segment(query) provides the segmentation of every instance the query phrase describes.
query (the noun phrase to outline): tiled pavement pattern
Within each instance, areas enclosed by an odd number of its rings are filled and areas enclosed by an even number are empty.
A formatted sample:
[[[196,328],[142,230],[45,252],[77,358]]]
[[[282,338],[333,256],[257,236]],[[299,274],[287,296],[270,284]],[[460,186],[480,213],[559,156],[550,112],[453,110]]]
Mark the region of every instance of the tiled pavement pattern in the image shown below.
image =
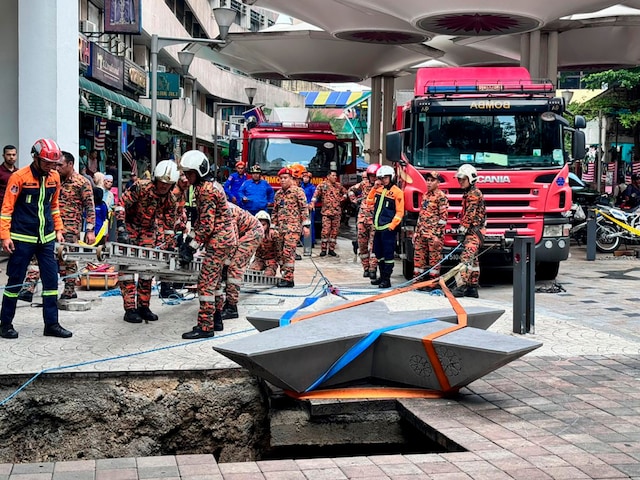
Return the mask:
[[[558,280],[567,293],[536,293],[536,339],[545,342],[541,349],[471,384],[456,400],[400,400],[400,409],[407,417],[415,417],[468,451],[452,453],[271,461],[219,464],[210,455],[190,455],[34,464],[0,465],[0,480],[124,480],[174,478],[211,480],[270,479],[344,479],[348,478],[387,479],[507,479],[640,478],[640,321],[637,308],[640,261],[633,258],[598,257],[597,262],[586,262],[584,249],[574,248],[572,258],[562,266]],[[21,337],[16,341],[1,341],[3,359],[1,373],[35,373],[44,368],[67,365],[182,343],[179,334],[192,326],[197,306],[196,302],[154,308],[162,319],[154,324],[130,325],[122,322],[121,298],[109,297],[89,312],[61,312],[61,323],[75,332],[72,340],[44,338],[39,308],[21,307],[15,323]],[[84,371],[170,370],[230,367],[232,363],[213,354],[208,341],[114,361],[102,362],[75,368]],[[347,253],[336,259],[315,259],[325,275],[338,286],[363,291],[367,286],[358,266],[353,265],[349,242],[340,240],[339,251]],[[481,288],[481,299],[464,299],[462,303],[500,306],[508,311],[490,330],[511,333],[511,287],[506,284]],[[301,302],[301,297],[282,297],[280,306],[275,296],[253,295],[242,298],[241,314],[253,309],[290,309]],[[389,298],[389,307],[398,310],[440,305],[445,299],[420,292]],[[225,335],[248,335],[253,333],[244,318],[225,323]],[[314,270],[309,258],[299,263],[295,284],[302,286],[312,278]],[[298,295],[310,292],[308,288],[296,288],[285,293]],[[97,292],[80,292],[83,298],[94,298]],[[399,264],[392,280],[401,283]],[[223,336],[210,341],[226,341]]]

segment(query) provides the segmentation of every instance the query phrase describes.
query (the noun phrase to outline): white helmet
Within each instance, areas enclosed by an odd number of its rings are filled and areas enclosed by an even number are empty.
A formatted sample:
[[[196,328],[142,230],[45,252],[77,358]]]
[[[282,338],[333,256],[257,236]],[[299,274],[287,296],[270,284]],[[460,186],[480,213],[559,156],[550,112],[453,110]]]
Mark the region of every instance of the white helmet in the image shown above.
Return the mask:
[[[462,178],[466,177],[472,185],[475,184],[478,179],[477,171],[475,167],[469,164],[464,164],[459,167],[456,174],[456,178]]]
[[[172,184],[176,183],[180,177],[176,163],[171,160],[163,160],[157,164],[155,168],[153,177],[154,181],[159,181],[163,183]]]
[[[180,164],[180,170],[185,171],[196,171],[200,177],[205,177],[209,173],[210,167],[208,159],[204,153],[198,150],[189,150],[182,156]]]
[[[270,215],[266,211],[262,210],[258,212],[257,212],[255,216],[257,220],[264,220],[271,224],[271,219]]]
[[[386,176],[390,176],[392,181],[394,179],[395,173],[393,167],[392,167],[388,165],[383,165],[377,170],[376,175],[378,178],[382,178]]]

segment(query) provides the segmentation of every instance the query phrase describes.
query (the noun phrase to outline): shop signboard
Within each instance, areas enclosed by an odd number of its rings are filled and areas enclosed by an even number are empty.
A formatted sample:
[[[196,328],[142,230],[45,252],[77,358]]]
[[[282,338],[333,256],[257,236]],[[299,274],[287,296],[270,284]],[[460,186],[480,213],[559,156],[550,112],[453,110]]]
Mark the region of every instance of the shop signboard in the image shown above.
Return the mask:
[[[141,0],[104,0],[104,33],[116,33],[137,34],[141,34]]]
[[[112,54],[97,45],[94,42],[90,42],[91,56],[91,61],[87,73],[88,77],[92,78],[106,85],[119,90],[123,90],[123,82],[124,64],[123,59]]]
[[[157,74],[157,99],[180,99],[180,75],[173,73],[165,73],[161,72]]]
[[[79,64],[79,69],[81,73],[86,73],[89,66],[91,57],[90,53],[90,45],[88,40],[83,34],[79,34],[78,43],[79,49],[78,47],[79,58],[78,56]]]
[[[135,63],[130,60],[125,58],[124,61],[124,88],[140,96],[146,96],[147,92],[147,85],[148,79],[147,72]]]

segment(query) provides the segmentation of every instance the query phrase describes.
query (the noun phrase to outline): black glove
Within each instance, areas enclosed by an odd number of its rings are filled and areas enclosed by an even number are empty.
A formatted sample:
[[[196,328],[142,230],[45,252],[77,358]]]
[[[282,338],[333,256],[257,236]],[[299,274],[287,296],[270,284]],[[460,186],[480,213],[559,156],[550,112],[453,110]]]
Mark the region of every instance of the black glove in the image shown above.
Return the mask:
[[[129,244],[131,243],[131,239],[130,236],[126,230],[122,231],[118,231],[117,236],[117,241],[118,243]]]
[[[458,234],[456,238],[458,243],[461,244],[463,244],[465,240],[466,236],[465,234]]]
[[[179,261],[181,266],[185,266],[192,262],[196,251],[195,242],[191,236],[187,236],[182,244],[179,248],[178,253]]]

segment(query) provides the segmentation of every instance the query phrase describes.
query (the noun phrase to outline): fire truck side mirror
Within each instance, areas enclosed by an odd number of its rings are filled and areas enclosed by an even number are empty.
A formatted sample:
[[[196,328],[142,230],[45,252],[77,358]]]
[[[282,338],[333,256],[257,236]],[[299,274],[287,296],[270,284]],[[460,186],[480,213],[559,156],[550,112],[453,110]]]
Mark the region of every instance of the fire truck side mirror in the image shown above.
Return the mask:
[[[572,157],[574,161],[584,159],[586,154],[586,142],[585,135],[584,131],[578,130],[574,130],[572,138]]]
[[[386,157],[388,161],[395,162],[401,162],[402,138],[400,132],[391,132],[386,134]]]

